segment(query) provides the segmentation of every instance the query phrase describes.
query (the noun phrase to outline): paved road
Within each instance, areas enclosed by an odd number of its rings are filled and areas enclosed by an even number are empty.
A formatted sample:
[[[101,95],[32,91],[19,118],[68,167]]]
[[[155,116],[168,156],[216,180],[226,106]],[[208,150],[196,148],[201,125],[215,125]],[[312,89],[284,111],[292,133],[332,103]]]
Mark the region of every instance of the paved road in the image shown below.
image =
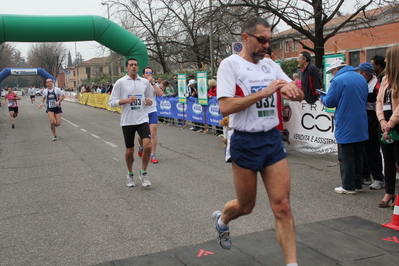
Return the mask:
[[[124,146],[119,121],[120,115],[108,111],[74,103],[63,102],[63,123],[58,129],[59,141],[53,142],[45,110],[30,105],[28,98],[24,97],[20,102],[20,113],[16,121],[16,129],[11,129],[7,110],[4,106],[0,108],[0,172],[0,265],[88,265],[168,250],[181,246],[197,244],[213,239],[210,216],[214,210],[221,209],[224,203],[235,196],[230,165],[223,162],[223,148],[220,138],[159,124],[158,165],[149,165],[149,176],[153,184],[151,190],[141,187],[129,188],[125,186]],[[353,215],[378,223],[390,222],[392,215],[392,210],[377,208],[377,202],[383,197],[384,191],[369,191],[353,196],[334,194],[333,188],[340,185],[339,170],[335,164],[336,156],[328,155],[304,154],[288,149],[292,173],[292,202],[296,225]],[[232,237],[274,228],[273,218],[263,187],[259,182],[258,203],[252,214],[231,223]],[[140,166],[140,161],[133,163],[136,174]]]

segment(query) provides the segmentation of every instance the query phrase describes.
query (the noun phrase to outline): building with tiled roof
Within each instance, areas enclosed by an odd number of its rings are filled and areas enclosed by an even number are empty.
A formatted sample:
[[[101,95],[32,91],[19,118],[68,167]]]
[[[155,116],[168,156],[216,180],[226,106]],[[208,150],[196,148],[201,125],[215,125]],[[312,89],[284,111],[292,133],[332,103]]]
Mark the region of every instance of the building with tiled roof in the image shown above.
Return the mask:
[[[101,57],[95,58],[79,63],[78,65],[69,67],[65,69],[65,73],[66,72],[70,74],[66,75],[66,80],[67,88],[76,88],[86,80],[92,78],[99,77],[105,75],[110,75],[111,71],[111,65],[109,56],[105,57]],[[113,70],[114,82],[122,75],[124,71],[123,62],[113,63]]]
[[[386,49],[390,46],[399,44],[399,36],[397,33],[399,29],[399,6],[392,7],[387,5],[386,7],[369,10],[364,13],[360,12],[356,17],[356,21],[348,23],[324,44],[325,55],[337,54],[345,54],[346,62],[354,67],[363,62],[369,62],[372,57],[377,54],[385,56]],[[277,60],[296,58],[301,51],[306,49],[297,41],[299,40],[309,47],[314,47],[312,43],[300,33],[293,29],[291,29],[273,35],[272,52],[273,50],[273,59],[279,59]],[[328,22],[324,28],[324,36],[327,36],[343,22],[348,19],[350,15],[335,18]],[[310,29],[314,29],[314,24],[305,26]],[[365,17],[371,19],[365,24]]]

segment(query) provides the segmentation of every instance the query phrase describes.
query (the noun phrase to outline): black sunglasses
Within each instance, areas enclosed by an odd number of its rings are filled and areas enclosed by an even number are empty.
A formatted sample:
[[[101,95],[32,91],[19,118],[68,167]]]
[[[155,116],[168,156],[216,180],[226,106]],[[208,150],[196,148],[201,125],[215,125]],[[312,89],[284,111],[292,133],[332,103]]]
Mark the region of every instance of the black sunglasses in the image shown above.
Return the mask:
[[[269,45],[272,41],[272,39],[270,39],[272,38],[268,39],[262,36],[259,37],[251,34],[249,33],[247,33],[248,35],[256,38],[259,43],[264,44],[269,43]]]

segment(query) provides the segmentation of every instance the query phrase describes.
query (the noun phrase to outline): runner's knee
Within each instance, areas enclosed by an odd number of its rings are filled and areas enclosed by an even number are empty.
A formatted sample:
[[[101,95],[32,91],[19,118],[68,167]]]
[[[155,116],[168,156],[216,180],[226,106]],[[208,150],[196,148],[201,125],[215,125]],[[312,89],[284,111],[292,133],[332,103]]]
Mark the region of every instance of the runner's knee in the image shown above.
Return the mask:
[[[290,204],[288,198],[284,198],[284,199],[276,203],[272,203],[271,207],[276,218],[284,218],[289,217],[293,214],[291,214],[291,209]]]
[[[251,213],[252,213],[252,211],[255,205],[255,202],[247,202],[249,203],[239,204],[239,210],[241,215],[247,215]]]

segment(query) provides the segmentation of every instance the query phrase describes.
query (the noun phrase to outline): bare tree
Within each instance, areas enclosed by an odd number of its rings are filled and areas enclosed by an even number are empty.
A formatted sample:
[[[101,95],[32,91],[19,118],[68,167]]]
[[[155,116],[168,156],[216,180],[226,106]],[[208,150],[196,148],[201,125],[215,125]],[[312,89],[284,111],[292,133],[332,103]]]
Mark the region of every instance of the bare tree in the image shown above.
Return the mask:
[[[201,68],[202,63],[210,64],[209,37],[210,33],[208,10],[208,1],[204,0],[188,0],[190,1],[180,0],[171,1],[165,0],[160,0],[170,12],[175,19],[173,26],[174,31],[171,35],[170,44],[170,48],[173,49],[171,55],[171,59],[177,63],[182,64],[193,64],[194,67]]]
[[[170,17],[170,13],[167,8],[166,10],[160,1],[144,0],[117,0],[113,1],[108,1],[115,10],[114,14],[119,14],[120,16],[122,26],[133,33],[139,38],[144,41],[149,52],[150,61],[156,61],[161,67],[163,72],[165,73],[169,71],[167,60],[168,53],[165,49],[166,37],[167,37],[166,32],[169,27],[170,29],[170,21],[174,18]]]
[[[55,78],[57,78],[59,72],[62,67],[62,63],[64,59],[65,55],[65,48],[62,43],[35,43],[30,46],[28,53],[28,64],[32,67],[42,68],[45,70]]]
[[[299,33],[297,36],[293,35],[290,37],[294,40],[302,44],[304,48],[315,53],[315,64],[321,69],[324,52],[324,46],[327,41],[336,34],[344,27],[350,23],[358,26],[360,21],[363,25],[368,23],[372,18],[368,17],[365,12],[367,8],[374,8],[381,7],[388,4],[398,4],[398,1],[368,0],[364,1],[358,0],[353,0],[351,7],[350,15],[344,20],[332,28],[328,28],[328,23],[337,16],[345,13],[344,6],[350,1],[338,0],[327,1],[315,0],[280,0],[276,1],[258,0],[218,0],[221,7],[229,7],[240,8],[249,7],[255,9],[264,9],[280,19],[274,22],[282,21],[294,29]],[[309,39],[313,45],[309,46],[301,41],[305,39]],[[364,15],[360,19],[359,14]]]
[[[5,68],[13,67],[13,56],[15,49],[13,45],[6,43],[4,43],[0,45],[0,71],[4,69]]]

